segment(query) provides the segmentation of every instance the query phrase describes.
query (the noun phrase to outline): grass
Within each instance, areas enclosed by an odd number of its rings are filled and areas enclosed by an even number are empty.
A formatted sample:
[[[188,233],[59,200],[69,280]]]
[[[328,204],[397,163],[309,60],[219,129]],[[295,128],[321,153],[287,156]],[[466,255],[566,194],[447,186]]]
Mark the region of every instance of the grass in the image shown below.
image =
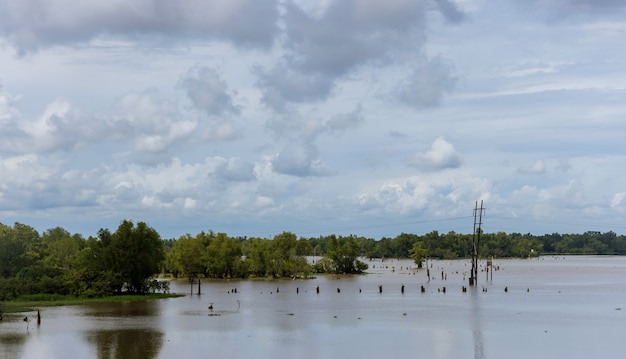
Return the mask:
[[[94,298],[85,298],[55,294],[36,294],[23,296],[15,300],[2,303],[0,307],[4,313],[14,313],[34,311],[33,308],[54,306],[77,305],[100,303],[122,302],[133,301],[143,301],[168,298],[174,298],[184,296],[184,294],[172,293],[165,294],[161,293],[154,294],[134,295],[128,294]]]

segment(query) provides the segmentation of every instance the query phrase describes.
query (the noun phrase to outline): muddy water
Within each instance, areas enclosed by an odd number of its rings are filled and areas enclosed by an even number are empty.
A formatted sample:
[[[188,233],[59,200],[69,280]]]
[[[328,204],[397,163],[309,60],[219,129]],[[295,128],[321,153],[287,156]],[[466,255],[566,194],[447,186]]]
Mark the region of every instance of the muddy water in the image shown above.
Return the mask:
[[[410,261],[369,262],[369,274],[361,276],[320,276],[312,280],[242,281],[203,282],[201,295],[185,281],[173,282],[171,288],[188,296],[154,301],[42,308],[42,324],[23,322],[23,316],[6,316],[0,324],[0,358],[288,358],[376,358],[399,357],[437,358],[623,358],[623,337],[626,333],[626,257],[591,257],[547,257],[529,260],[496,260],[492,280],[484,271],[480,273],[478,285],[463,292],[461,286],[466,285],[470,261],[430,261],[430,281],[424,269],[414,272]]]

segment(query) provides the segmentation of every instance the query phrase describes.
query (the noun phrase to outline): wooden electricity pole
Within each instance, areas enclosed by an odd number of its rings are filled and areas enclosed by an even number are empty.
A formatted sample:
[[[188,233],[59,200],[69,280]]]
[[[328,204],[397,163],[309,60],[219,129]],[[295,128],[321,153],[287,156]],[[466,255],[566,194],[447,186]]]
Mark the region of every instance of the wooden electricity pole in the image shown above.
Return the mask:
[[[483,206],[483,199],[480,202],[480,209],[478,206],[478,201],[476,201],[474,212],[474,230],[472,240],[472,245],[471,262],[472,260],[471,269],[471,274],[469,280],[469,286],[477,285],[478,271],[478,258],[480,238],[482,221],[482,217],[485,210]]]

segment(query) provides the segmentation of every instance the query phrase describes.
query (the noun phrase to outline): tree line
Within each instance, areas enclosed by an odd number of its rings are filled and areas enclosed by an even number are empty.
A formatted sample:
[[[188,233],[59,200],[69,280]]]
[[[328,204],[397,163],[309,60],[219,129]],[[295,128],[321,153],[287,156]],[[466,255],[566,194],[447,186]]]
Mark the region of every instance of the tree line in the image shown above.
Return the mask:
[[[307,277],[313,273],[361,273],[368,267],[362,258],[413,258],[419,267],[426,258],[451,259],[470,257],[472,235],[453,232],[442,234],[435,230],[423,235],[404,233],[392,238],[375,239],[359,236],[331,235],[307,238],[297,236],[290,232],[283,232],[271,238],[231,237],[224,233],[202,232],[195,235],[186,234],[176,239],[162,239],[155,229],[142,222],[123,220],[115,232],[101,228],[95,237],[72,234],[60,227],[49,229],[40,234],[34,228],[17,222],[11,227],[0,223],[0,300],[11,300],[25,295],[43,293],[84,297],[94,297],[130,293],[145,293],[168,290],[167,282],[155,280],[157,275],[166,273],[178,278],[260,278]],[[589,232],[581,234],[554,234],[539,235],[512,233],[480,233],[479,258],[527,257],[550,254],[626,254],[626,237],[612,232]]]

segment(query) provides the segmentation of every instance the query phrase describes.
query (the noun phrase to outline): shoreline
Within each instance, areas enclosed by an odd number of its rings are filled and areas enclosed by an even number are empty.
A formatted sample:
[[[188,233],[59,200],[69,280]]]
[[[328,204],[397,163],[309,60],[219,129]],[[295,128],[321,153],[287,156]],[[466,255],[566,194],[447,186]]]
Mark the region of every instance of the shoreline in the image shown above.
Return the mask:
[[[184,297],[186,294],[176,293],[155,293],[153,294],[138,294],[120,295],[95,298],[66,297],[64,298],[44,300],[28,300],[28,297],[24,300],[19,299],[10,301],[2,302],[1,307],[4,315],[9,314],[37,311],[35,308],[44,307],[65,306],[91,304],[98,303],[129,302],[127,301],[137,302],[162,299]]]

